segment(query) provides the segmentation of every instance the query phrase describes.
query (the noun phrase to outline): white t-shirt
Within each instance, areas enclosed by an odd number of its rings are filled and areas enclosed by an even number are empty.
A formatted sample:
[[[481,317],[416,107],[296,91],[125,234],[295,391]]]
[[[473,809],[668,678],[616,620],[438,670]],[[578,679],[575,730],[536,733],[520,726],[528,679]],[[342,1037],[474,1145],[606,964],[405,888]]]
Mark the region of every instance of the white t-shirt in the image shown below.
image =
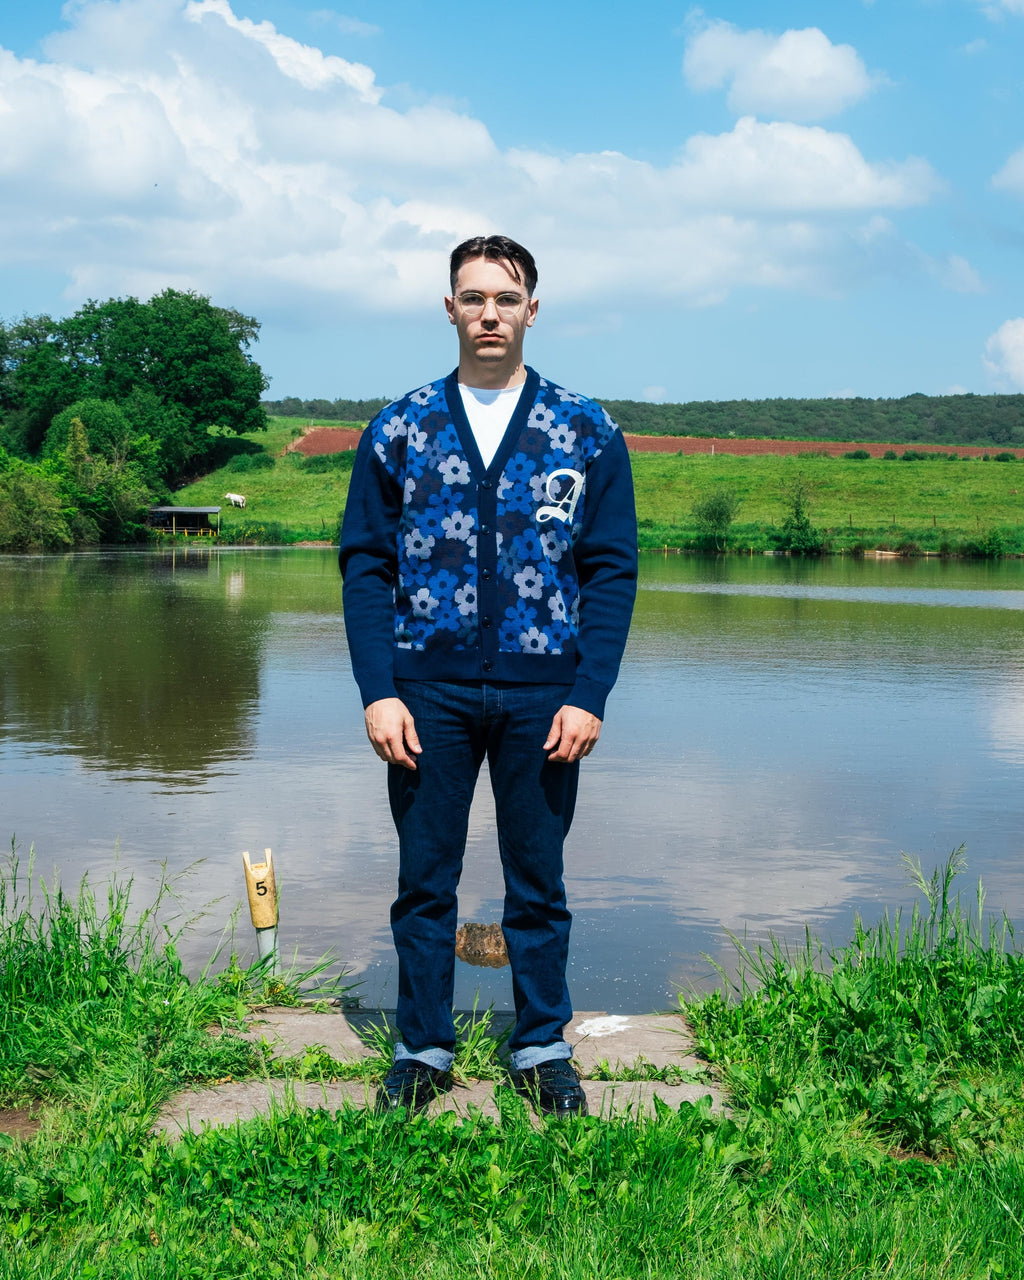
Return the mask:
[[[466,414],[485,467],[489,466],[502,440],[523,389],[523,384],[497,390],[475,388],[459,383],[459,389]]]

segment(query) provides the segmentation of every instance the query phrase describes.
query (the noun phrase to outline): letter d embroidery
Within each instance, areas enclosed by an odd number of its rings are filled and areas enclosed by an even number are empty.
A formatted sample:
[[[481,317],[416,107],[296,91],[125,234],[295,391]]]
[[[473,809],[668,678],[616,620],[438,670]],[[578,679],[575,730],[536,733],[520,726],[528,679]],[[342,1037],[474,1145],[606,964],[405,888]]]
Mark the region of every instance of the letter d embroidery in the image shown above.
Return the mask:
[[[584,475],[574,469],[560,468],[550,473],[544,487],[545,496],[551,505],[543,505],[537,509],[537,522],[545,522],[556,519],[566,523],[571,522],[584,486]],[[559,497],[552,490],[553,482],[562,477],[566,477],[570,482]]]

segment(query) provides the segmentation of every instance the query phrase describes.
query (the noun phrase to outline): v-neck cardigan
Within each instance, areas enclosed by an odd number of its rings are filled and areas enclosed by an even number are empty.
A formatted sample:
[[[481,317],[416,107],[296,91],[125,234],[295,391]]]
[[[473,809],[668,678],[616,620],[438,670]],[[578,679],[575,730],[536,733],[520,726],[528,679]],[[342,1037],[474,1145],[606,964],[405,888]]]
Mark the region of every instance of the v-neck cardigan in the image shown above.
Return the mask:
[[[628,455],[620,431],[600,405],[547,381],[529,368],[521,395],[495,456],[485,469],[464,409],[455,372],[388,405],[365,429],[357,451],[343,523],[339,560],[344,579],[344,618],[352,665],[364,705],[396,694],[394,679],[571,684],[568,702],[601,717],[621,661],[635,595],[637,566],[636,519]]]

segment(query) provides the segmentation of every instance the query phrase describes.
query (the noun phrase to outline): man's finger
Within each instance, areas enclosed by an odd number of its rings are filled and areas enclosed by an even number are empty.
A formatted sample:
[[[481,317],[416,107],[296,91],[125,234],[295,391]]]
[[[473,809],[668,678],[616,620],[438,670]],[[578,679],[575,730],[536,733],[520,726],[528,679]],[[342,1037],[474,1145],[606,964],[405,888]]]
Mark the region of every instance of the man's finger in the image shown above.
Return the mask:
[[[548,752],[559,743],[562,735],[562,714],[560,710],[554,716],[550,730],[542,749]]]

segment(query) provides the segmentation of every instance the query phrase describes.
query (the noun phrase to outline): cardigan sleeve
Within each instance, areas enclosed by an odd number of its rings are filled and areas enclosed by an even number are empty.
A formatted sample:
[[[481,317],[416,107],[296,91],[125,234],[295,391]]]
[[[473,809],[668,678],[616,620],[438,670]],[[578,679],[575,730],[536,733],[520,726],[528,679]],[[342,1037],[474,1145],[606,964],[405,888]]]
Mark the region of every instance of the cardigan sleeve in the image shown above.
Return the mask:
[[[636,589],[638,567],[637,530],[633,485],[627,448],[621,433],[617,430],[603,451],[588,469],[584,517],[581,531],[574,553],[580,587],[579,621],[576,679],[569,702],[603,719],[606,699],[616,680],[629,629]]]
[[[372,425],[361,436],[353,467],[340,538],[339,564],[343,577],[343,610],[346,635],[353,671],[365,707],[378,699],[397,696],[393,676],[394,622],[394,596],[397,567],[396,539],[402,510],[402,491],[374,451]]]

